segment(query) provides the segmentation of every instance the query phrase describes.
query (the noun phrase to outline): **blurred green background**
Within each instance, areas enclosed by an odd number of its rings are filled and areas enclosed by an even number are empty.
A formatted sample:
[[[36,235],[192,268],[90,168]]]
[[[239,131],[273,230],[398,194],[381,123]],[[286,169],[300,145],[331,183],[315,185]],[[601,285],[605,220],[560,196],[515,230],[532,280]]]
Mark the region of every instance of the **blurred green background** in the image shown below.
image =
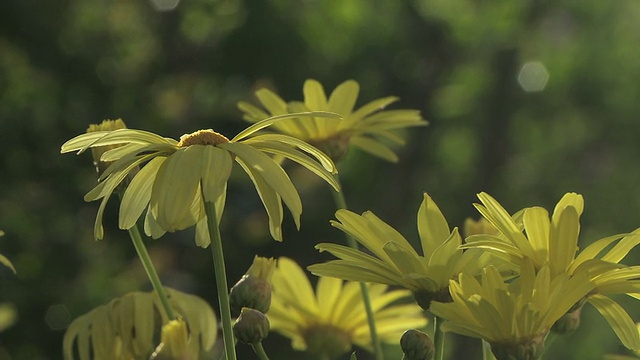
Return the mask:
[[[7,233],[0,241],[0,251],[15,263],[18,275],[0,268],[0,301],[15,304],[19,322],[0,334],[0,359],[60,359],[63,331],[72,319],[124,292],[150,288],[126,233],[117,229],[117,206],[114,200],[105,214],[106,239],[95,243],[91,232],[98,203],[84,203],[81,197],[96,184],[90,156],[59,155],[60,144],[104,119],[123,118],[129,127],[144,129],[174,138],[197,129],[210,128],[231,136],[246,126],[234,104],[241,99],[255,102],[253,91],[267,85],[287,100],[302,99],[302,83],[309,77],[321,81],[328,92],[345,79],[356,79],[361,85],[360,104],[392,94],[402,99],[391,108],[419,108],[431,126],[409,130],[399,164],[389,164],[353,150],[340,166],[347,201],[355,212],[371,210],[416,242],[415,215],[424,191],[428,191],[454,226],[476,213],[471,205],[477,192],[488,191],[511,211],[536,204],[551,208],[566,191],[577,191],[585,196],[581,246],[606,235],[630,231],[640,226],[640,169],[638,165],[640,122],[640,8],[635,1],[570,0],[566,1],[378,0],[238,0],[64,1],[4,0],[0,12],[0,137],[3,147],[0,159],[0,228]],[[328,225],[334,213],[328,186],[292,165],[291,172],[303,198],[302,230],[297,232],[289,216],[285,221],[285,242],[277,243],[269,238],[266,215],[250,182],[240,170],[233,173],[222,229],[231,284],[243,274],[254,256],[291,256],[305,266],[328,258],[312,249],[320,241],[342,241],[342,234]],[[148,244],[165,285],[200,295],[217,306],[210,253],[194,246],[190,231],[180,231]],[[548,349],[548,359],[600,359],[604,353],[626,353],[604,320],[587,307],[581,328],[571,336],[556,339]],[[449,336],[450,359],[479,358],[479,343]],[[272,333],[264,346],[274,359],[295,358],[286,339]],[[640,320],[639,303],[628,301],[627,308],[634,320]],[[640,263],[640,248],[624,260],[628,264]],[[253,359],[248,349],[240,348],[241,359]]]

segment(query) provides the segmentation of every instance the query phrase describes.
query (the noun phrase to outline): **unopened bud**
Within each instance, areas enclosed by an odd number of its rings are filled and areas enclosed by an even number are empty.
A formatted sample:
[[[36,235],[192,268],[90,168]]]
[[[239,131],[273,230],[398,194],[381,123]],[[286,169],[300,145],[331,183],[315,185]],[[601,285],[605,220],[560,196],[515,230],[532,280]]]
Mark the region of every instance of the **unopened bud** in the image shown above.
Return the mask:
[[[435,292],[425,291],[419,291],[413,293],[415,301],[421,308],[425,310],[429,310],[429,307],[432,301],[436,301],[445,303],[452,302],[452,298],[448,286]]]
[[[571,312],[568,312],[555,322],[551,329],[555,333],[563,335],[565,334],[569,334],[577,330],[580,324],[581,313],[582,307],[581,307]]]
[[[271,280],[276,264],[276,260],[272,258],[269,259],[256,256],[251,266],[245,275],[231,288],[230,295],[230,304],[231,310],[234,314],[238,314],[244,306],[265,313],[269,310],[271,302]]]
[[[548,332],[546,331],[532,338],[523,340],[517,343],[490,343],[492,351],[497,360],[536,360],[540,358],[544,351],[544,340]]]
[[[234,336],[240,341],[247,344],[253,344],[258,343],[267,337],[270,329],[269,321],[265,314],[257,310],[244,307],[241,311],[240,315],[237,319],[233,327]]]
[[[435,345],[429,336],[423,332],[414,329],[410,329],[404,332],[400,340],[400,344],[403,352],[405,360],[432,360],[435,354]]]

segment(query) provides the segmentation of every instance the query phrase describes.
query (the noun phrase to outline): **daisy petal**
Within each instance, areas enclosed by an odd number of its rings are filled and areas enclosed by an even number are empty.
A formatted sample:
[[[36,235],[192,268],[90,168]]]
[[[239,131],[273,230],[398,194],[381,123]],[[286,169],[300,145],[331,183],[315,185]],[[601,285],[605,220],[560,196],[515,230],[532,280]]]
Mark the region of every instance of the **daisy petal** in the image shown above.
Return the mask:
[[[236,161],[240,159],[257,174],[260,174],[265,181],[282,199],[292,213],[296,226],[300,228],[300,217],[302,210],[302,204],[297,191],[285,171],[270,157],[246,144],[228,142],[219,146],[233,153],[238,157]]]

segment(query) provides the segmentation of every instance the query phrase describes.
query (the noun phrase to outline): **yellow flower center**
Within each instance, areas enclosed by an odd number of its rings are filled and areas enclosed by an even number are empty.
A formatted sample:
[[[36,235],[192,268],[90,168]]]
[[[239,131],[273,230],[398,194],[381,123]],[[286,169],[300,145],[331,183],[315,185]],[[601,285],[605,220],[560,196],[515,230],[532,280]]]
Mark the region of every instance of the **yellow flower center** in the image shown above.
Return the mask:
[[[178,147],[186,147],[194,145],[208,145],[215,146],[224,143],[229,142],[229,139],[223,135],[214,131],[210,129],[200,130],[190,134],[181,135]]]

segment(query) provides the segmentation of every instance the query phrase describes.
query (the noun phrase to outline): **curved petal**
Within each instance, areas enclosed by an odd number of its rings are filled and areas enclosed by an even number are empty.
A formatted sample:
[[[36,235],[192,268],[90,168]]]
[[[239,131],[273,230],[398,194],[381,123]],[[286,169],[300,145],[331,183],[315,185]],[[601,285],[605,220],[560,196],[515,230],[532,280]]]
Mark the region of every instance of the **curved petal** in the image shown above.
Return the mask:
[[[158,171],[152,189],[150,204],[155,219],[164,230],[171,232],[184,229],[196,223],[189,221],[191,210],[196,193],[200,190],[200,179],[201,173],[200,169],[203,146],[192,146],[185,148],[181,148],[166,159]]]
[[[270,233],[273,238],[278,241],[283,241],[281,225],[284,217],[281,199],[277,193],[264,179],[262,175],[247,164],[243,160],[236,158],[236,162],[243,168],[252,181],[264,206],[268,216]]]
[[[165,161],[167,157],[156,157],[147,163],[135,176],[125,191],[120,205],[119,218],[119,229],[128,229],[134,226],[144,210],[148,205],[151,195],[152,186],[155,180],[158,169]]]
[[[300,223],[300,216],[302,212],[302,204],[297,191],[289,177],[279,164],[278,164],[270,157],[246,144],[230,142],[219,145],[223,148],[237,155],[236,161],[241,160],[257,174],[260,174],[266,183],[280,196],[291,212],[293,216],[295,224],[299,229]]]
[[[260,151],[282,156],[282,157],[296,162],[315,174],[328,183],[333,187],[335,191],[340,191],[340,184],[332,174],[308,156],[293,148],[283,144],[271,142],[272,143],[251,144]]]
[[[603,316],[607,321],[623,344],[628,348],[636,351],[640,350],[640,335],[635,324],[624,309],[618,304],[606,296],[595,294],[587,298],[587,301],[593,305]]]
[[[214,146],[207,146],[195,145],[202,147],[200,173],[202,191],[204,198],[203,200],[209,202],[215,202],[226,189],[226,183],[231,173],[232,165],[232,158],[230,153]]]

